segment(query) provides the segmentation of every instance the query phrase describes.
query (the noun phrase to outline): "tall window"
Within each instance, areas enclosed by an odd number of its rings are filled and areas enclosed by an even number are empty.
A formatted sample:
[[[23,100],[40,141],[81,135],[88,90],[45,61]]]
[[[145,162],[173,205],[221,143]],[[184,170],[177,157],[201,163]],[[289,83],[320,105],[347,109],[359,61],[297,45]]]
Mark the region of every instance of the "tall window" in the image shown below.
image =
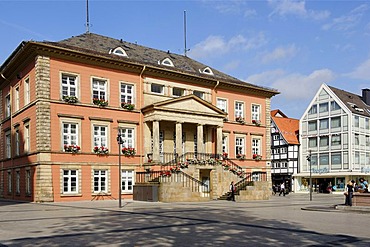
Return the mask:
[[[27,105],[30,101],[30,85],[29,78],[27,78],[26,80],[25,78],[24,85],[24,97],[25,105]]]
[[[10,131],[7,131],[5,134],[5,157],[7,158],[11,158],[11,135]]]
[[[321,136],[320,139],[320,147],[327,147],[329,144],[329,137],[327,136]]]
[[[25,186],[26,184],[25,189],[26,195],[30,195],[31,193],[31,172],[30,170],[26,170],[25,177],[26,181],[25,179]]]
[[[127,193],[131,193],[133,192],[134,178],[134,172],[131,170],[122,170],[121,173],[121,179],[122,185],[121,183],[122,192]]]
[[[78,145],[78,124],[72,123],[63,123],[63,144],[66,145]]]
[[[309,137],[308,140],[308,147],[311,148],[317,147],[317,138],[315,137]]]
[[[130,148],[134,148],[135,147],[134,138],[135,140],[134,129],[132,128],[122,128],[121,130],[120,128],[121,134],[121,138],[122,136],[123,142],[122,147]]]
[[[66,74],[62,74],[62,96],[76,96],[77,98],[77,76],[73,75]]]
[[[63,192],[66,193],[78,193],[78,170],[63,170]]]
[[[94,78],[93,81],[92,89],[93,93],[93,99],[100,99],[107,100],[107,81],[103,80],[101,80]]]
[[[224,153],[228,153],[228,136],[223,136],[222,139],[222,152]]]
[[[334,117],[332,118],[331,119],[331,128],[337,128],[341,127],[341,118],[339,117]]]
[[[20,107],[19,91],[19,87],[16,87],[15,90],[14,101],[15,105],[14,109],[15,107],[15,111],[18,111]]]
[[[359,116],[354,116],[354,127],[359,127]]]
[[[256,154],[260,155],[261,151],[261,147],[260,146],[261,140],[256,138],[253,138],[252,141],[252,154]]]
[[[5,117],[10,117],[11,111],[11,105],[10,94],[6,96],[5,101]]]
[[[331,144],[332,146],[341,145],[341,135],[332,135],[331,140]]]
[[[30,132],[29,123],[25,123],[24,126],[24,152],[27,153],[30,151]]]
[[[94,193],[105,192],[106,194],[107,190],[107,180],[108,182],[107,175],[107,171],[105,170],[94,170]]]
[[[19,196],[20,192],[20,171],[18,171],[20,170],[16,171],[16,187],[15,185],[16,194],[18,194]]]
[[[354,134],[354,143],[355,145],[359,145],[360,143],[360,141],[359,134]]]
[[[94,125],[93,127],[94,131],[93,136],[94,134],[94,146],[103,147],[107,147],[107,137],[108,135],[107,130],[107,126]]]
[[[244,155],[245,153],[245,151],[244,138],[240,137],[237,137],[236,140],[235,146],[236,150],[235,151],[236,155]]]
[[[223,99],[219,99],[218,97],[217,102],[217,107],[222,110],[222,111],[227,112],[227,100]]]
[[[132,104],[133,102],[134,93],[133,89],[133,85],[122,83],[121,84],[121,100],[122,104],[123,102]]]
[[[15,131],[15,155],[18,156],[19,156],[20,152],[20,135],[18,127]]]
[[[309,121],[308,124],[308,130],[311,131],[316,131],[317,129],[317,121]]]
[[[13,189],[12,182],[12,175],[11,171],[8,171],[7,174],[8,175],[7,177],[8,191],[7,189],[8,193],[12,193]]]
[[[320,126],[320,130],[327,129],[329,128],[329,123],[328,119],[321,119],[320,121],[319,119]]]
[[[238,117],[244,118],[244,103],[242,102],[235,102],[235,115],[236,119]]]
[[[260,106],[258,105],[252,105],[252,120],[260,120]]]

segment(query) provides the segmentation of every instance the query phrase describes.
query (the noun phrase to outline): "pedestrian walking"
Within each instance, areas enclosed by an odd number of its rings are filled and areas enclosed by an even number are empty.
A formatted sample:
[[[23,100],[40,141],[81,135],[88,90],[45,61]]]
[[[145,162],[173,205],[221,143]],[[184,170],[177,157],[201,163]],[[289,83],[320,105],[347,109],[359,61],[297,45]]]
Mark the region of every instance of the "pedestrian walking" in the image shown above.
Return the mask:
[[[235,188],[233,180],[230,185],[229,191],[230,189],[230,195],[229,197],[231,201],[235,201]]]
[[[282,193],[284,197],[286,195],[285,188],[285,184],[283,181],[280,186],[280,191],[279,195],[280,197]]]
[[[344,192],[345,198],[345,205],[348,206],[352,206],[352,199],[354,190],[354,186],[355,182],[356,181],[352,180],[348,182],[346,186],[346,191]]]

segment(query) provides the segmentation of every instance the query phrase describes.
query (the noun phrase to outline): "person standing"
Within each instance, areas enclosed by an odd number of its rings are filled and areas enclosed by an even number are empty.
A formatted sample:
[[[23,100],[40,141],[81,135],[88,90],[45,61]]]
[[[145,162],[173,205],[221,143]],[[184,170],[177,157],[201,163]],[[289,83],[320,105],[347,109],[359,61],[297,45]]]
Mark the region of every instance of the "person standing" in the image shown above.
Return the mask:
[[[354,185],[355,181],[353,180],[352,180],[348,182],[346,186],[345,197],[345,205],[348,206],[352,206],[352,198],[354,190]]]
[[[230,185],[230,199],[231,201],[235,201],[235,188],[233,180]]]
[[[285,190],[285,184],[283,181],[280,186],[280,191],[279,195],[280,197],[282,193],[284,197],[286,195]]]

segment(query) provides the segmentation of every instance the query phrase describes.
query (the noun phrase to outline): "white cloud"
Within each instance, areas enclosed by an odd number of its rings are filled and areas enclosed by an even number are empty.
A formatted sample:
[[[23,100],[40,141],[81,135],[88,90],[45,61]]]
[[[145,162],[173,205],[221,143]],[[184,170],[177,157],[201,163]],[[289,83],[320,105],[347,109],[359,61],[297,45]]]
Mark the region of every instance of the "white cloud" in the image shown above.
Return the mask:
[[[268,0],[269,5],[273,7],[274,8],[272,12],[269,16],[279,15],[280,16],[294,15],[303,18],[308,18],[316,20],[320,20],[328,18],[330,16],[330,12],[326,11],[321,11],[307,10],[305,5],[305,1],[301,1],[285,0],[280,1],[272,0]]]
[[[298,50],[294,44],[291,44],[291,45],[284,47],[279,47],[275,48],[272,52],[263,54],[261,58],[262,63],[266,64],[274,61],[279,60],[289,59],[293,57],[297,54]]]
[[[274,88],[281,92],[281,97],[282,97],[288,100],[292,100],[311,99],[320,85],[323,83],[327,83],[333,81],[335,77],[334,73],[328,69],[314,70],[310,75],[304,75],[296,73],[288,74],[282,70],[267,71],[260,74],[252,75],[246,80],[254,84],[262,85]]]
[[[365,61],[356,68],[351,72],[345,75],[351,78],[358,79],[369,80],[370,76],[370,57],[369,59]]]
[[[194,46],[189,52],[189,56],[195,59],[203,58],[208,57],[214,57],[219,56],[232,51],[247,51],[252,49],[256,49],[266,44],[267,42],[265,38],[263,33],[258,33],[257,35],[250,37],[252,38],[247,38],[242,35],[238,35],[230,38],[229,40],[225,40],[222,36],[210,36],[205,39],[207,40],[202,41]]]
[[[323,30],[329,30],[331,29],[339,31],[346,31],[352,28],[358,24],[362,18],[369,8],[368,4],[363,4],[350,11],[350,13],[337,18],[334,18],[331,22],[324,25],[322,27]]]

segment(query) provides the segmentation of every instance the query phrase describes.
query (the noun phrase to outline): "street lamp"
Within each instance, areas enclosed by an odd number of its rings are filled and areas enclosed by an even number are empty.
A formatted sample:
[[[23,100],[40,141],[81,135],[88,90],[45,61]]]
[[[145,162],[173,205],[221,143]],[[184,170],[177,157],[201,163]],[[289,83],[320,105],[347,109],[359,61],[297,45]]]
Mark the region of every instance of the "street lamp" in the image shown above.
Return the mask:
[[[309,150],[309,154],[306,158],[309,163],[310,175],[309,181],[310,185],[310,201],[312,201],[312,169],[311,154],[311,150]]]
[[[122,206],[121,194],[122,192],[122,187],[121,166],[121,146],[123,143],[123,139],[122,139],[120,131],[118,131],[117,138],[119,156],[119,169],[118,173],[119,179],[119,208],[123,207]]]

